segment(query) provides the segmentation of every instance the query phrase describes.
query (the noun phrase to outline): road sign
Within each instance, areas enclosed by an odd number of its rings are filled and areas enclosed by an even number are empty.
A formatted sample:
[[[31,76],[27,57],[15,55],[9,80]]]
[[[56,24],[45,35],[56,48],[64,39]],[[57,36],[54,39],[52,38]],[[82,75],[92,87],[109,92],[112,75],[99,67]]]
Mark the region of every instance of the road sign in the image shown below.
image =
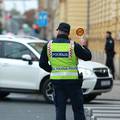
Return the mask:
[[[44,27],[48,26],[48,13],[45,11],[40,11],[38,14],[38,16],[37,23],[39,27]]]

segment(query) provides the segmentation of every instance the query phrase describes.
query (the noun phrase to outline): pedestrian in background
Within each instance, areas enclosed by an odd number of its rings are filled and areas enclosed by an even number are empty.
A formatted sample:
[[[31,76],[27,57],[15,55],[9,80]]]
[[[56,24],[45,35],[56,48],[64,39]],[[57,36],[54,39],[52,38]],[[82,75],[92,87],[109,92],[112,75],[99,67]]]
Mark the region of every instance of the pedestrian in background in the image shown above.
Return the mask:
[[[113,76],[114,79],[115,77],[115,72],[114,63],[115,49],[114,39],[112,37],[112,33],[109,31],[107,31],[106,34],[106,41],[105,46],[106,60],[106,64],[109,68],[110,69]]]
[[[40,60],[40,67],[49,72],[51,72],[50,77],[52,83],[54,87],[55,93],[54,97],[54,101],[56,109],[56,120],[66,120],[66,107],[67,99],[69,98],[71,101],[72,107],[74,114],[74,120],[85,120],[84,110],[83,105],[83,95],[82,90],[81,88],[83,79],[82,77],[82,73],[78,73],[77,65],[78,63],[78,58],[86,61],[89,60],[91,60],[91,53],[87,48],[76,43],[69,39],[70,27],[70,25],[66,23],[61,23],[58,28],[57,31],[57,38],[52,41],[49,41],[43,48]],[[49,62],[50,64],[50,65],[48,64]]]

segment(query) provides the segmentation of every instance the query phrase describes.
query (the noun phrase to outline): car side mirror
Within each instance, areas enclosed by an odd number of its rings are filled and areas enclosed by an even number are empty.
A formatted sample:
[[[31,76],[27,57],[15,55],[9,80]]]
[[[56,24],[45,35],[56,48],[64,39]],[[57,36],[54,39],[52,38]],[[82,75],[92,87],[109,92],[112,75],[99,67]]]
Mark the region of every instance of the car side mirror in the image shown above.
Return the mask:
[[[22,55],[22,60],[27,61],[28,61],[29,65],[32,65],[32,57],[28,54],[24,54],[26,55]]]

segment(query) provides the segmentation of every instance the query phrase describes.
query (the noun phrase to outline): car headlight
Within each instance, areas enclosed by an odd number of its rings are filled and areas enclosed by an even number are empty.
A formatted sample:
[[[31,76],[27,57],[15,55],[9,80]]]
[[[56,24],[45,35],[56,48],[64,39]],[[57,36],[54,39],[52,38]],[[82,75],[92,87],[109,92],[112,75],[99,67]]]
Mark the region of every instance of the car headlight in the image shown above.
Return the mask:
[[[87,78],[91,77],[94,73],[90,70],[82,68],[79,68],[79,73],[83,72],[81,73],[83,73],[83,78]]]
[[[111,70],[108,68],[108,71],[109,75],[113,77],[112,74]]]

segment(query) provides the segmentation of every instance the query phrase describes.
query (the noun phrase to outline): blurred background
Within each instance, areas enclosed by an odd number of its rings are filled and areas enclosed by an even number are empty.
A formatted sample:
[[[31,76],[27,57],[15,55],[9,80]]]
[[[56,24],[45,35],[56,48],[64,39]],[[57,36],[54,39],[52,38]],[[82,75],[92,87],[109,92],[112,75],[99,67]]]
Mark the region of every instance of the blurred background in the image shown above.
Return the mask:
[[[62,22],[68,22],[72,27],[70,37],[74,40],[78,42],[79,42],[79,38],[77,37],[75,32],[78,27],[80,27],[84,28],[85,32],[84,38],[86,39],[88,43],[88,47],[92,50],[93,56],[93,61],[102,62],[100,63],[105,63],[105,54],[104,50],[105,42],[105,35],[106,31],[111,31],[115,40],[115,49],[116,53],[114,61],[115,61],[115,69],[116,79],[120,79],[120,25],[120,0],[0,0],[0,34],[6,33],[10,33],[24,35],[31,35],[37,37],[41,39],[49,40],[55,38],[56,33],[56,29],[59,23]]]

